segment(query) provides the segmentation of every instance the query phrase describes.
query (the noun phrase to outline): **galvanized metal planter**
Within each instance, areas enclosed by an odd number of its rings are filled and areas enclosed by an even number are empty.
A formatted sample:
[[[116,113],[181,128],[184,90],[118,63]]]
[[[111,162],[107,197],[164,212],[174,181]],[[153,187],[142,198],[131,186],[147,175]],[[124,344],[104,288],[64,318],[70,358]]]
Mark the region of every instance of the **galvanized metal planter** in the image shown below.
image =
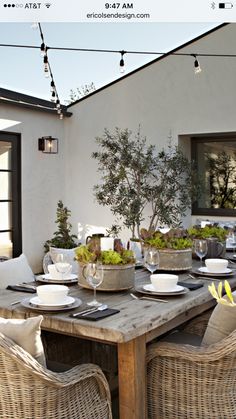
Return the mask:
[[[192,249],[177,250],[169,249],[159,249],[159,269],[164,270],[173,271],[177,271],[188,270],[192,268]]]
[[[97,291],[118,291],[130,289],[134,286],[135,268],[135,264],[129,264],[127,265],[103,265],[104,278],[102,283],[97,289]],[[79,264],[79,269],[78,284],[84,288],[92,289],[87,282],[83,275],[83,269],[84,265]]]

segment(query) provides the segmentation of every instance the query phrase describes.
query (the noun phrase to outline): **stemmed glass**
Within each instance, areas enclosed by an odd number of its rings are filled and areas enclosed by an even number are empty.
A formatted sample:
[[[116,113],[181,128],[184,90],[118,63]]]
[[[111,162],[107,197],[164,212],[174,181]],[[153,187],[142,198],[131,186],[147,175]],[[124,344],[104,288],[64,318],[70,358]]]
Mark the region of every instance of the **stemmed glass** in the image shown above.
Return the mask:
[[[145,267],[153,274],[155,270],[159,267],[159,254],[158,250],[154,249],[150,249],[146,251],[145,256]]]
[[[55,266],[56,270],[60,273],[60,279],[63,279],[66,274],[70,272],[71,266],[68,260],[68,259],[67,255],[60,253],[61,254],[57,254],[55,260]]]
[[[236,243],[236,235],[235,231],[231,231],[228,236],[228,238],[230,241],[230,246],[233,252],[234,253],[235,253]],[[236,255],[234,254],[233,255],[234,258]]]
[[[207,240],[203,239],[195,239],[194,244],[194,248],[196,255],[200,258],[201,262],[201,266],[202,265],[202,261],[203,257],[207,255],[208,248],[207,244]]]
[[[93,289],[94,291],[94,296],[93,300],[87,303],[87,305],[98,307],[102,305],[102,303],[98,302],[96,299],[96,290],[101,284],[103,280],[103,268],[101,263],[97,262],[95,263],[88,263],[85,268],[85,276],[88,283]]]

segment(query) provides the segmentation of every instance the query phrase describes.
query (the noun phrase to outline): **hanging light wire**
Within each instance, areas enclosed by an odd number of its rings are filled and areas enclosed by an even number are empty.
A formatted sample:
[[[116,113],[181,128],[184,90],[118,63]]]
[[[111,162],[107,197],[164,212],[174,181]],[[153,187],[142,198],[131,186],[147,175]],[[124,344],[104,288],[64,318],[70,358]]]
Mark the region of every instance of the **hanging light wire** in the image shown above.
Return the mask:
[[[128,54],[151,55],[165,55],[186,56],[191,56],[195,55],[198,57],[211,57],[232,58],[236,58],[236,54],[204,53],[197,52],[193,54],[193,52],[189,53],[178,52],[172,51],[174,52],[166,52],[144,51],[138,51],[126,50],[125,53]],[[95,49],[81,48],[65,47],[47,46],[47,50],[69,51],[82,52],[87,52],[110,53],[116,53],[121,54],[120,50]],[[12,44],[0,44],[0,47],[19,48],[33,49],[37,49],[42,48],[34,45]]]
[[[48,53],[49,48],[45,43],[44,37],[41,25],[42,24],[38,23],[39,33],[40,31],[41,42],[42,42],[40,47],[41,53],[43,55],[44,73],[46,78],[50,77],[51,79],[50,85],[51,95],[51,101],[56,103],[56,110],[59,115],[60,119],[63,119],[63,114],[61,105],[59,97],[55,83],[50,63],[49,64]]]

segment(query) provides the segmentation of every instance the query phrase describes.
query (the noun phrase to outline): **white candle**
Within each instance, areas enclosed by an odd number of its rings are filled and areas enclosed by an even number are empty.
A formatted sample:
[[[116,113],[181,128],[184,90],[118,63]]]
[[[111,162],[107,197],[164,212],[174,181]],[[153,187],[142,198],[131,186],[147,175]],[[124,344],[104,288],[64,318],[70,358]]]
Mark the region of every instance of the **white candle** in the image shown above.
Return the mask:
[[[101,251],[108,250],[113,250],[114,248],[114,238],[106,237],[101,237],[100,240],[100,245]]]

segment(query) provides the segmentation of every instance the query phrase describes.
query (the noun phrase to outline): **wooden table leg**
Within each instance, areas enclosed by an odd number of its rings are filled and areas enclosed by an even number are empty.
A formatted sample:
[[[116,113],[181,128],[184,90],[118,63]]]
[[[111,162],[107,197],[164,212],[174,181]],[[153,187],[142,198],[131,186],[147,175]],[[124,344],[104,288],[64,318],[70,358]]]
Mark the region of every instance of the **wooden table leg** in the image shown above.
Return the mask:
[[[146,406],[146,343],[145,336],[142,336],[125,343],[118,344],[118,367],[119,389],[119,399],[120,419],[144,419],[147,417]]]

